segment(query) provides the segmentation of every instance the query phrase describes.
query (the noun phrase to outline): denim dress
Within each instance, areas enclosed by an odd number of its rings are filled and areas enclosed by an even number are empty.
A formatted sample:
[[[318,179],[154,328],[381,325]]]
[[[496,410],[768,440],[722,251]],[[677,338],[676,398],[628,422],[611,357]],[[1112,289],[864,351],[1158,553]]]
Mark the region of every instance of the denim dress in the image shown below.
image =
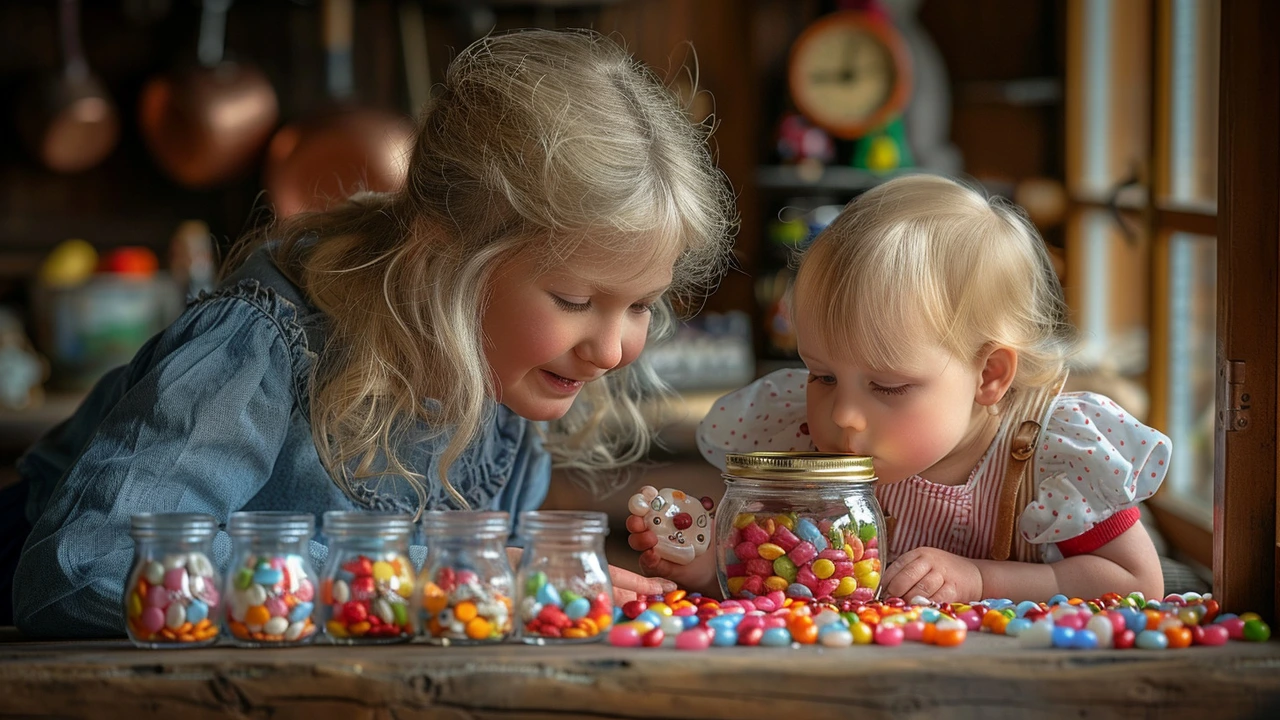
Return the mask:
[[[17,463],[26,496],[25,517],[31,527],[13,575],[13,621],[23,633],[45,636],[115,636],[124,634],[123,588],[132,560],[131,515],[146,512],[207,512],[224,527],[232,511],[285,510],[319,515],[330,510],[416,511],[419,498],[401,477],[388,475],[358,482],[344,492],[321,465],[313,439],[307,402],[315,350],[323,346],[326,320],[277,269],[265,250],[259,250],[215,291],[201,296],[166,330],[149,340],[129,364],[111,371],[97,383],[75,414],[40,440]],[[449,469],[449,480],[473,508],[518,512],[539,507],[548,490],[551,463],[535,425],[495,403],[478,438]],[[407,466],[426,477],[428,509],[448,509],[454,504],[440,482],[438,460],[449,435],[424,428],[412,445],[399,449]],[[215,558],[224,573],[230,560],[230,538],[221,530],[214,541]],[[313,539],[310,550],[318,568],[323,564],[328,548]],[[0,535],[13,535],[14,528],[0,528]],[[422,548],[415,547],[415,562],[421,562]]]

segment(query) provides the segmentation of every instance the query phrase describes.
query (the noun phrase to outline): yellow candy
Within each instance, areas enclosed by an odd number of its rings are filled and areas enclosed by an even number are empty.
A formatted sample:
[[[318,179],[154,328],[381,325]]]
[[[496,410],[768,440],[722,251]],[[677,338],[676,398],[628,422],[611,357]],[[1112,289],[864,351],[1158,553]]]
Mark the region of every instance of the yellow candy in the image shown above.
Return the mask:
[[[1249,611],[1251,612],[1246,612],[1239,615],[1239,619],[1245,622],[1252,620],[1261,620],[1260,616],[1255,612]]]
[[[129,618],[139,618],[143,609],[143,602],[140,596],[135,592],[130,594],[129,605]]]
[[[790,584],[785,578],[776,575],[768,578],[764,581],[765,588],[770,591],[785,591]]]
[[[795,518],[789,515],[781,514],[774,517],[776,525],[785,527],[790,531],[794,532],[796,523]]]
[[[813,563],[811,568],[814,575],[821,579],[826,579],[830,577],[834,574],[835,568],[834,563],[827,559],[819,559]]]
[[[850,626],[850,631],[853,637],[854,644],[861,645],[868,645],[872,643],[873,639],[873,629],[868,623],[859,622]]]
[[[840,579],[839,584],[833,592],[833,597],[844,597],[853,593],[858,588],[858,582],[854,577],[849,576]]]
[[[857,578],[858,582],[863,586],[871,588],[873,590],[878,589],[880,582],[880,573],[873,571]]]
[[[366,634],[371,627],[370,623],[366,621],[352,624],[348,628],[349,633],[353,636],[360,637]]]
[[[843,547],[844,552],[849,556],[850,560],[856,560],[853,548],[850,544],[845,544]]]
[[[739,576],[737,577],[731,577],[727,579],[727,586],[731,594],[735,595],[740,592],[747,579],[745,576]]]
[[[372,573],[376,581],[381,582],[386,582],[396,575],[395,570],[389,562],[382,561],[373,562]]]
[[[481,617],[476,617],[466,623],[466,633],[469,638],[475,640],[482,640],[488,638],[492,632],[492,626],[490,622]]]
[[[577,628],[567,628],[562,633],[562,637],[570,639],[581,639],[589,637],[589,636],[585,630]]]
[[[342,622],[335,620],[331,620],[326,623],[326,629],[329,635],[336,638],[344,638],[348,637],[347,629]]]
[[[761,558],[772,561],[785,554],[785,550],[781,547],[773,543],[764,543],[758,546],[757,551]]]
[[[735,528],[740,530],[751,524],[753,524],[755,520],[755,514],[745,513],[741,514],[734,518],[733,525]]]
[[[663,616],[673,616],[673,611],[665,602],[656,602],[648,605],[647,609]]]

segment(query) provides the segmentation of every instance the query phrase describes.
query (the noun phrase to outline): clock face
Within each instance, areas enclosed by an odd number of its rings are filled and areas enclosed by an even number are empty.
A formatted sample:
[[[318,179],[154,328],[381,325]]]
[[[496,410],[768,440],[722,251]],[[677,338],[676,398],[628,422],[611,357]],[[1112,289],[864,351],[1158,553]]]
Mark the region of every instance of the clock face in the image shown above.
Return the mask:
[[[809,28],[793,45],[790,69],[791,92],[797,108],[814,122],[838,137],[852,139],[888,120],[905,105],[908,85],[908,67],[902,42],[887,24],[859,13],[850,11],[829,16]]]

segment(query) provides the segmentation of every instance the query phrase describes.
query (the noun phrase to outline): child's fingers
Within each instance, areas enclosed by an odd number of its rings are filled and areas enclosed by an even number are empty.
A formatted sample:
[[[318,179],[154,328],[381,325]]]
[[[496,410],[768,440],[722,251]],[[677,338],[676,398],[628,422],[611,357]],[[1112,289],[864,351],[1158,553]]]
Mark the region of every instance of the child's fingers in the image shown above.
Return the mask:
[[[912,596],[906,593],[929,574],[932,569],[930,563],[917,558],[913,558],[905,556],[893,565],[898,568],[896,573],[891,573],[890,579],[884,584],[890,596],[908,598]]]
[[[672,563],[660,557],[656,550],[650,549],[642,553],[638,559],[641,570],[647,575],[652,576],[666,577],[670,575],[676,570],[676,566]]]
[[[643,552],[649,550],[658,544],[658,539],[656,534],[651,531],[645,531],[647,532],[631,534],[628,537],[628,544],[634,550]]]
[[[632,515],[627,517],[625,524],[629,533],[643,533],[649,530],[649,526],[643,517]]]

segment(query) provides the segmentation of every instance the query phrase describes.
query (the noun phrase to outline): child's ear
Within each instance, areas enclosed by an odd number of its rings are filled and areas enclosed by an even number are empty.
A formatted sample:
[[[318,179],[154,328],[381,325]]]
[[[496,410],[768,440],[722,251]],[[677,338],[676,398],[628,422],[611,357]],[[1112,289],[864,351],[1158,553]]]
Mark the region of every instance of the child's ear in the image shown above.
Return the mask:
[[[976,403],[993,408],[1004,398],[1012,384],[1016,375],[1018,360],[1017,352],[1010,348],[1002,346],[990,346],[984,350],[985,356],[981,360],[982,365],[979,385],[975,397]]]

